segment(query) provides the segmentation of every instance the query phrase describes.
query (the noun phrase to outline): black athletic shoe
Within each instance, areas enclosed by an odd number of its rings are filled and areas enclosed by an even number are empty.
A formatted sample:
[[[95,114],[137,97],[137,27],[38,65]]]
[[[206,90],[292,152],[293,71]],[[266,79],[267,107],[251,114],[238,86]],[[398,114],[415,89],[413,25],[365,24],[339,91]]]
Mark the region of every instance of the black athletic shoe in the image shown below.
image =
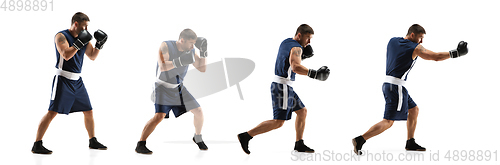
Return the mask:
[[[250,154],[251,153],[248,149],[248,145],[249,141],[250,140],[254,137],[250,136],[247,132],[242,133],[238,134],[238,139],[243,150],[246,154]]]
[[[146,147],[146,141],[139,141],[137,144],[137,146],[135,150],[137,153],[144,154],[152,154],[153,152]]]
[[[314,150],[305,145],[302,139],[300,140],[295,142],[295,145],[294,150],[298,151],[299,152],[314,153]]]
[[[99,143],[95,137],[94,137],[90,139],[89,140],[89,148],[92,149],[107,150],[107,147],[100,143]]]
[[[426,151],[426,148],[422,147],[416,143],[414,138],[410,138],[412,139],[407,140],[405,149],[411,151]]]
[[[366,141],[362,136],[359,136],[357,137],[353,139],[352,138],[352,142],[354,147],[354,152],[358,155],[362,155],[362,152],[359,150],[361,150],[363,145]]]
[[[43,143],[41,139],[40,141],[38,141],[34,142],[34,144],[31,151],[33,152],[31,153],[42,154],[52,154],[52,151],[47,149],[47,148],[44,147],[42,143]]]
[[[198,146],[200,150],[208,150],[208,148],[203,141],[196,143],[194,136],[193,138],[193,142],[195,142]]]

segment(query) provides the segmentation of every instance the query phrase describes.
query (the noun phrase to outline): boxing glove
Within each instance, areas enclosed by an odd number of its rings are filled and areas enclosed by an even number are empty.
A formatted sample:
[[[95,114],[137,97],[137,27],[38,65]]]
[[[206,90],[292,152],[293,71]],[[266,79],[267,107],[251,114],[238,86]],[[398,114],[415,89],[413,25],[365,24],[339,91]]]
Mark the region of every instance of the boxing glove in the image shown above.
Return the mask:
[[[194,58],[194,54],[190,51],[186,52],[185,52],[180,56],[179,57],[172,60],[174,68],[176,68],[189,65],[189,64],[194,63],[195,59]]]
[[[457,49],[449,51],[450,56],[451,58],[455,58],[466,55],[468,52],[467,44],[469,43],[462,41],[460,41],[457,47]]]
[[[303,52],[301,56],[301,59],[304,60],[304,59],[312,57],[314,54],[313,50],[311,46],[312,45],[307,45],[307,46],[303,48]]]
[[[94,36],[97,41],[95,47],[100,50],[103,46],[105,42],[106,42],[108,37],[106,33],[99,29],[100,30],[98,30],[94,32]]]
[[[200,51],[200,57],[202,58],[206,58],[207,56],[207,40],[203,37],[198,37],[196,42],[195,45]]]
[[[84,29],[84,30],[81,31],[76,39],[73,43],[73,46],[78,50],[79,50],[85,46],[92,38],[92,36],[88,31]]]
[[[310,68],[307,75],[311,78],[316,79],[317,79],[321,81],[325,81],[328,77],[330,73],[330,71],[327,66],[323,66],[317,70],[311,69]]]

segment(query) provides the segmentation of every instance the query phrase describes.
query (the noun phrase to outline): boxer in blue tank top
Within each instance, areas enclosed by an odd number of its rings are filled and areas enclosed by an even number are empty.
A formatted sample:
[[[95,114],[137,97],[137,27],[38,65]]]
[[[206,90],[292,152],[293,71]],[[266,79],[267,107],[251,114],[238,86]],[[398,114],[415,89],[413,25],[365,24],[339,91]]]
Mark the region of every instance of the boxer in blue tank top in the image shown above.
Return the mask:
[[[178,41],[165,41],[161,44],[158,57],[157,68],[156,74],[157,78],[155,83],[154,98],[156,111],[155,115],[146,125],[142,133],[140,140],[137,144],[135,151],[142,154],[153,154],[146,146],[146,140],[150,134],[154,131],[155,127],[165,118],[169,118],[169,112],[172,110],[176,118],[189,111],[194,114],[194,119],[195,133],[192,140],[197,144],[200,150],[207,150],[208,148],[203,141],[201,135],[201,131],[203,124],[203,113],[201,107],[195,99],[183,85],[183,80],[187,72],[189,65],[192,64],[195,68],[201,72],[205,72],[206,68],[207,46],[207,40],[202,37],[197,37],[196,33],[190,29],[184,29],[181,33]],[[199,49],[199,54],[195,52],[194,45]]]
[[[72,25],[69,29],[58,32],[55,37],[56,60],[56,74],[53,79],[51,99],[48,112],[42,119],[38,127],[35,144],[33,145],[32,152],[39,154],[49,154],[53,153],[42,145],[42,139],[52,119],[58,114],[67,114],[75,112],[83,112],[85,124],[89,137],[89,147],[92,149],[107,149],[107,147],[98,142],[94,135],[94,123],[92,109],[87,91],[79,74],[81,73],[85,53],[91,60],[95,60],[107,39],[107,35],[102,30],[97,30],[94,34],[97,41],[95,47],[89,42],[93,37],[87,30],[89,20],[88,16],[78,11],[72,18]]]
[[[249,140],[255,136],[281,127],[285,121],[290,120],[293,112],[297,113],[296,126],[296,140],[294,150],[301,152],[307,152],[312,153],[314,150],[305,145],[303,139],[302,139],[305,126],[305,121],[307,113],[307,110],[299,97],[295,92],[291,86],[295,80],[295,74],[306,75],[317,80],[325,81],[329,75],[329,71],[328,67],[324,66],[317,70],[309,69],[300,64],[303,59],[311,57],[313,54],[312,48],[309,44],[314,32],[312,28],[306,24],[301,24],[298,28],[294,37],[285,39],[280,45],[275,65],[275,75],[274,80],[271,84],[271,96],[274,116],[272,120],[268,120],[261,123],[256,127],[247,132],[241,133],[238,136],[239,141],[242,148],[245,153],[250,154],[248,147]]]
[[[391,127],[394,121],[403,120],[407,120],[407,126],[408,134],[405,149],[412,151],[424,151],[427,150],[416,143],[414,137],[419,109],[417,105],[410,96],[407,90],[404,86],[408,76],[408,74],[414,65],[418,57],[427,60],[441,61],[450,58],[456,58],[464,55],[468,53],[467,43],[463,41],[459,42],[457,49],[446,52],[433,52],[424,48],[421,44],[426,33],[424,28],[418,24],[414,24],[409,29],[406,37],[395,37],[390,40],[387,46],[386,71],[386,78],[382,88],[386,103],[384,116],[382,121],[373,126],[364,134],[351,140],[354,146],[354,152],[360,155],[362,154],[361,149],[366,140],[379,134]]]

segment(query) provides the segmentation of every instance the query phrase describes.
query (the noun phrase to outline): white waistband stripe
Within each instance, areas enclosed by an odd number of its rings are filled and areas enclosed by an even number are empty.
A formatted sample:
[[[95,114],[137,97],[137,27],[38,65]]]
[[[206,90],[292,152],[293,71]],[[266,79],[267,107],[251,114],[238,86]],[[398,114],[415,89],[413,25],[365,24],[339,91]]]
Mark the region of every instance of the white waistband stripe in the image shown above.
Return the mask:
[[[167,88],[175,88],[179,86],[179,84],[172,84],[162,80],[158,79],[157,78],[156,82],[162,85]]]
[[[62,70],[60,69],[56,69],[56,75],[58,75],[62,76],[71,80],[78,80],[80,77],[80,73],[75,73],[67,71]]]
[[[384,82],[393,84],[398,85],[404,86],[405,85],[405,81],[399,78],[398,78],[391,76],[387,75]]]
[[[290,79],[282,77],[275,75],[273,82],[279,83],[282,84],[286,84],[290,86],[293,84],[293,80],[292,82]]]

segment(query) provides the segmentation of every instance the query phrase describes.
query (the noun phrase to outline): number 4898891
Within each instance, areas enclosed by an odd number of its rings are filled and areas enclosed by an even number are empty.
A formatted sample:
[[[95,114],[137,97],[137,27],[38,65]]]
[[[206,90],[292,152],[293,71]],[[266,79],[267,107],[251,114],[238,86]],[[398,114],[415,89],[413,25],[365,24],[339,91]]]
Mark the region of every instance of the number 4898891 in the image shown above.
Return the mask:
[[[0,6],[0,10],[9,11],[49,11],[47,10],[53,11],[53,0],[48,1],[46,0],[3,0],[2,4]]]

